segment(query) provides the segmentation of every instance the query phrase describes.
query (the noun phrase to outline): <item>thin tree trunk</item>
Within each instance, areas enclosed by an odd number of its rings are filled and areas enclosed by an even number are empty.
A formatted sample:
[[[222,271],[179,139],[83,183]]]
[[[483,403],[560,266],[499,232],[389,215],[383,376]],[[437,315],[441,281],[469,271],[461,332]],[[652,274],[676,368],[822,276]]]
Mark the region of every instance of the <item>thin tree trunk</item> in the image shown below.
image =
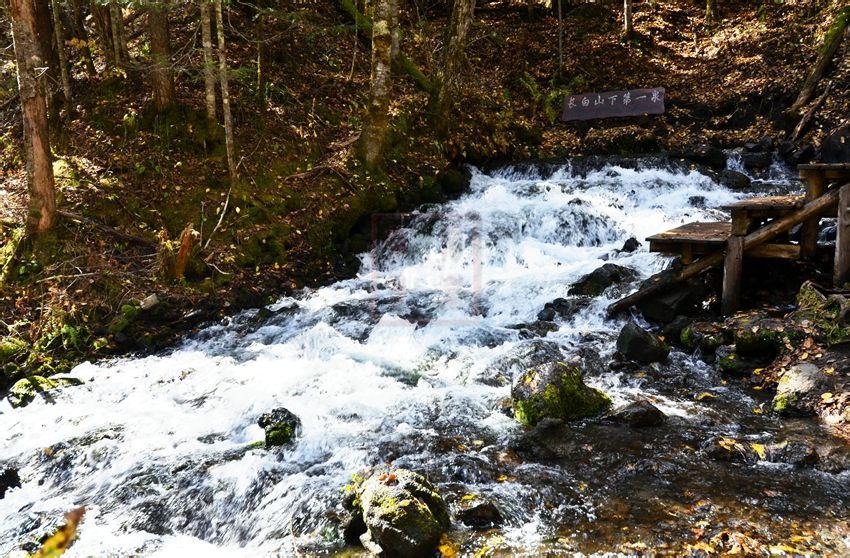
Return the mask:
[[[466,38],[473,19],[475,0],[455,0],[450,25],[448,40],[443,56],[439,78],[439,83],[437,97],[437,126],[445,131],[449,110],[460,79],[460,73],[465,55]]]
[[[148,8],[148,20],[151,56],[152,60],[151,76],[154,104],[158,112],[165,112],[175,104],[175,96],[171,63],[171,53],[168,22],[168,6],[163,4],[151,4]]]
[[[60,9],[59,4],[57,0],[51,0],[54,22],[54,28],[62,85],[64,99],[66,110],[70,109],[71,100],[71,89],[70,74],[65,51],[65,42]]]
[[[112,42],[112,57],[116,67],[123,67],[125,62],[122,58],[123,50],[120,43],[122,34],[119,31],[119,23],[123,24],[121,12],[117,4],[113,2],[109,6],[109,13],[110,27]]]
[[[60,123],[60,110],[61,106],[60,97],[62,89],[61,82],[60,65],[57,52],[53,45],[55,37],[53,26],[53,21],[50,9],[50,0],[31,0],[34,5],[35,23],[36,34],[43,63],[42,70],[44,74],[46,83],[45,90],[48,114],[48,120],[51,131],[58,131]]]
[[[630,39],[633,33],[632,0],[624,0],[624,34],[626,39]]]
[[[389,22],[391,33],[391,46],[390,55],[393,65],[397,62],[400,51],[401,28],[399,24],[399,11],[398,0],[390,0],[390,22]]]
[[[257,85],[257,98],[258,108],[261,113],[265,112],[266,108],[266,85],[265,68],[266,64],[265,59],[265,45],[264,47],[265,35],[264,27],[265,21],[265,16],[262,10],[262,6],[260,6],[257,16],[257,39],[256,44],[257,58],[256,62],[257,66],[257,73],[256,77]]]
[[[29,199],[27,222],[28,231],[35,234],[44,233],[52,227],[55,221],[55,189],[50,148],[48,123],[43,83],[38,79],[38,73],[43,64],[36,32],[36,19],[35,6],[31,0],[11,0],[11,11],[12,29],[18,73],[19,94],[22,106]]]
[[[221,0],[216,0],[215,5],[218,42],[219,68],[223,115],[228,167],[231,183],[236,183],[238,176],[235,159],[233,131],[231,114],[228,81],[228,72],[226,56],[224,29]]]
[[[210,4],[206,1],[202,1],[201,6],[201,20],[204,63],[205,92],[206,108],[208,123],[216,123],[215,65],[212,41],[210,8]]]
[[[364,161],[368,167],[375,168],[380,162],[389,120],[388,114],[391,71],[392,33],[391,22],[393,18],[392,9],[398,5],[392,0],[377,0],[373,8],[370,100],[361,138]]]
[[[706,7],[706,19],[709,23],[715,21],[718,17],[718,11],[717,7],[716,0],[707,0]]]
[[[116,62],[115,57],[114,42],[112,38],[111,11],[109,6],[98,5],[96,2],[91,5],[92,18],[97,32],[97,37],[100,43],[100,47],[103,53],[104,59],[107,66],[115,66]]]
[[[86,72],[89,77],[93,77],[97,74],[88,42],[89,38],[85,25],[85,19],[80,0],[69,0],[73,15],[72,24],[76,38],[83,42],[80,50],[85,64]]]
[[[563,38],[564,34],[562,10],[562,0],[557,0],[558,29],[558,46],[559,60],[558,75],[560,76],[562,73],[564,64],[563,47]]]

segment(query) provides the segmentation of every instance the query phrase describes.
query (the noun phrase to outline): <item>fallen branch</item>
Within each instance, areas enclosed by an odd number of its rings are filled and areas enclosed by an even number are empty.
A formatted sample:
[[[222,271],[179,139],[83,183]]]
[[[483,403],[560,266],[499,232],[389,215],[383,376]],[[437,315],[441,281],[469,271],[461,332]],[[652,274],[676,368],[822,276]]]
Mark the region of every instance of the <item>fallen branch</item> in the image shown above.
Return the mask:
[[[213,236],[220,226],[222,222],[228,207],[231,194],[232,190],[232,187],[229,187],[225,202],[217,223],[207,239],[206,243],[204,244],[203,249],[207,248]]]
[[[827,98],[833,82],[831,80],[827,85],[823,94],[818,98],[814,104],[806,113],[795,128],[791,137],[792,142],[796,141],[803,131],[810,123],[817,111]]]
[[[140,237],[121,232],[112,227],[99,223],[93,220],[71,212],[61,210],[56,212],[61,216],[76,222],[87,224],[95,227],[111,235],[126,241],[154,249],[157,249],[157,243],[153,241]]]
[[[850,33],[847,27],[850,20],[850,6],[839,12],[834,22],[827,33],[822,51],[817,60],[813,69],[806,80],[798,97],[788,110],[788,112],[795,112],[807,103],[814,93],[818,83],[824,74],[837,50],[846,34]]]

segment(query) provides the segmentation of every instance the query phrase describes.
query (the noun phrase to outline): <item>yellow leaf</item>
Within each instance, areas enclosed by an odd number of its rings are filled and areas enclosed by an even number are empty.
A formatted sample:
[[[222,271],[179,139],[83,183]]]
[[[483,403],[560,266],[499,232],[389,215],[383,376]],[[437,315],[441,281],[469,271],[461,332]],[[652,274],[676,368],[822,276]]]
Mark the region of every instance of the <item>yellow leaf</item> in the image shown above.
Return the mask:
[[[498,482],[504,482],[508,480],[508,479],[507,475],[501,475],[495,480]]]
[[[753,407],[752,412],[755,414],[759,415],[764,414],[764,410],[760,407]]]
[[[701,401],[707,399],[713,399],[718,397],[716,395],[709,392],[702,392],[704,393],[700,393],[697,397],[697,400]]]
[[[828,392],[821,394],[821,399],[825,402],[831,401],[834,397],[833,393],[829,392]]]
[[[451,541],[445,533],[441,536],[440,543],[438,549],[442,557],[447,558],[454,558],[458,554],[458,550],[456,545]]]
[[[763,372],[763,368],[757,368],[753,370],[753,374],[758,375],[759,375]]]
[[[55,558],[62,555],[70,546],[76,537],[78,524],[83,518],[85,511],[85,507],[81,507],[66,513],[66,524],[59,528],[57,532],[45,541],[42,547],[32,558]]]
[[[461,501],[468,501],[473,500],[477,497],[475,495],[471,494],[464,494],[466,495],[462,496]]]
[[[803,353],[800,358],[801,360],[805,360],[808,359],[809,355],[807,352],[805,353]]]
[[[762,461],[766,459],[766,453],[764,445],[756,443],[750,443],[751,447],[759,457]]]

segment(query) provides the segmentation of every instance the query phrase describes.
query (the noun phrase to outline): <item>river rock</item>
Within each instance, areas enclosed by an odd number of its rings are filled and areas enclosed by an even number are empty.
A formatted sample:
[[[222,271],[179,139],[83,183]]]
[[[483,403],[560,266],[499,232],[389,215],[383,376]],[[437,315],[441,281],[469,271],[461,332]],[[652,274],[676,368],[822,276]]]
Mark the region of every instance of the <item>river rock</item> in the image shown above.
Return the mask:
[[[263,414],[258,421],[259,426],[265,430],[265,443],[266,447],[282,446],[291,442],[301,433],[301,422],[299,418],[288,410],[281,407]]]
[[[727,159],[726,155],[718,148],[710,145],[702,144],[680,151],[675,151],[670,154],[676,157],[680,157],[719,170],[725,168]]]
[[[719,346],[724,344],[726,337],[723,327],[719,324],[712,322],[695,322],[683,329],[680,336],[680,341],[683,347],[692,351],[698,349],[703,353],[713,355]]]
[[[616,344],[617,351],[626,359],[635,361],[642,364],[665,361],[669,353],[669,349],[666,344],[653,334],[643,329],[635,323],[631,321],[624,326],[619,335]]]
[[[806,336],[804,330],[792,326],[782,319],[774,318],[760,312],[751,312],[736,315],[726,320],[723,327],[730,332],[738,354],[742,356],[769,361],[777,356],[787,342],[793,344],[804,340]]]
[[[666,420],[666,415],[658,408],[648,401],[644,400],[640,400],[614,411],[608,418],[613,422],[627,425],[633,428],[637,428],[659,426]]]
[[[850,124],[846,124],[830,134],[822,141],[818,157],[819,161],[825,163],[847,163],[850,159]]]
[[[539,319],[533,322],[517,324],[508,326],[508,329],[519,330],[519,336],[524,339],[531,339],[539,337],[545,337],[548,333],[559,330],[558,325],[551,321],[548,321]]]
[[[694,320],[688,316],[680,315],[673,320],[662,327],[661,333],[664,338],[674,344],[680,344],[680,341],[682,333],[688,326],[692,324]]]
[[[405,469],[396,469],[374,474],[358,488],[358,498],[367,532],[360,537],[361,543],[369,550],[382,556],[395,557],[430,557],[434,555],[442,535],[448,529],[450,521],[446,505],[436,488],[421,475]]]
[[[565,356],[558,344],[554,342],[537,339],[520,342],[505,355],[497,359],[484,370],[480,382],[492,386],[503,386],[508,385],[525,370],[549,362],[565,360]]]
[[[718,179],[721,184],[730,189],[739,191],[748,189],[751,184],[751,179],[745,174],[741,172],[729,169],[719,172]]]
[[[476,497],[470,500],[462,500],[460,504],[460,508],[456,515],[457,519],[465,525],[475,530],[484,530],[500,526],[504,521],[502,514],[496,505],[489,501],[482,501],[480,498]]]
[[[537,316],[538,320],[546,320],[550,321],[554,320],[557,315],[564,319],[570,319],[581,310],[586,309],[591,303],[591,299],[586,297],[577,297],[568,299],[562,298],[557,298],[552,301],[545,304],[543,309]]]
[[[25,406],[34,400],[37,395],[45,393],[60,386],[60,382],[52,379],[36,375],[32,375],[17,381],[10,389],[7,397],[12,407],[16,408]]]
[[[0,500],[4,497],[6,492],[10,489],[20,487],[21,483],[17,469],[9,467],[0,467]]]
[[[795,416],[810,416],[815,414],[816,406],[819,402],[821,393],[825,390],[825,380],[824,376],[816,365],[809,363],[799,363],[783,373],[777,386],[777,392],[772,402],[772,409],[779,414]]]
[[[571,286],[568,292],[571,295],[599,296],[608,288],[614,285],[619,285],[633,280],[637,278],[638,274],[635,270],[614,264],[606,263],[592,272],[584,276]]]
[[[688,315],[694,313],[707,295],[707,288],[698,278],[680,283],[671,285],[660,293],[646,298],[638,302],[636,306],[646,319],[657,322],[664,323],[670,322],[680,315]],[[645,282],[642,286],[648,285]]]
[[[623,247],[619,251],[622,253],[632,253],[638,250],[642,245],[635,237],[631,237],[625,241]]]
[[[597,389],[584,385],[580,368],[562,361],[544,363],[527,369],[515,381],[512,388],[512,400],[515,418],[526,427],[532,427],[545,418],[558,418],[564,420],[575,420],[597,415],[609,406],[611,402],[607,395]]]
[[[741,154],[741,160],[744,167],[751,170],[763,170],[769,168],[773,160],[771,152],[745,152]]]

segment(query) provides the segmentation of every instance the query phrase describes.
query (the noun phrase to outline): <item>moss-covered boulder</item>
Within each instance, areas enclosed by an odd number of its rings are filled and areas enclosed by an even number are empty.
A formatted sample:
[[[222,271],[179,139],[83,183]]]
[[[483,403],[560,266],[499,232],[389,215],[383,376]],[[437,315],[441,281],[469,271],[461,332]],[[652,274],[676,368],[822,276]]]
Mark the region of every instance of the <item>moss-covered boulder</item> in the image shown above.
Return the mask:
[[[801,329],[812,335],[817,341],[832,344],[840,343],[850,339],[850,300],[841,295],[833,294],[828,296],[814,283],[807,281],[801,287],[797,296],[798,309],[786,316],[786,321],[796,325]]]
[[[7,396],[13,408],[22,407],[33,401],[38,394],[47,392],[60,386],[60,382],[55,380],[36,375],[33,375],[19,380],[11,387]]]
[[[389,557],[430,557],[434,555],[441,537],[449,527],[450,520],[446,504],[436,488],[421,475],[405,469],[386,469],[374,473],[356,489],[357,497],[354,505],[361,513],[368,532],[359,537],[364,547],[376,554]]]
[[[18,338],[10,337],[5,337],[0,340],[0,364],[4,364],[27,351],[29,347],[28,343]]]
[[[526,369],[514,382],[512,390],[512,400],[515,418],[526,427],[532,427],[545,418],[555,418],[565,420],[575,420],[597,415],[610,406],[611,402],[610,398],[599,390],[585,385],[582,379],[581,371],[577,366],[558,361],[546,363]]]
[[[630,321],[623,328],[618,337],[616,345],[617,350],[623,358],[643,364],[649,364],[655,362],[663,362],[669,356],[669,347],[657,336],[643,329],[635,323]]]
[[[259,426],[265,430],[265,443],[266,447],[272,447],[285,445],[294,441],[297,436],[301,434],[301,422],[299,418],[287,409],[281,407],[263,414],[258,421]]]
[[[703,354],[713,354],[719,346],[723,345],[725,340],[725,335],[722,325],[711,322],[696,322],[684,328],[681,333],[680,338],[680,342],[682,346],[689,350],[695,350],[699,349]]]
[[[816,365],[809,363],[800,363],[790,368],[782,374],[779,381],[776,394],[772,402],[772,408],[774,412],[785,415],[800,416],[809,416],[814,415],[822,393],[826,390],[826,384],[825,377]]]

